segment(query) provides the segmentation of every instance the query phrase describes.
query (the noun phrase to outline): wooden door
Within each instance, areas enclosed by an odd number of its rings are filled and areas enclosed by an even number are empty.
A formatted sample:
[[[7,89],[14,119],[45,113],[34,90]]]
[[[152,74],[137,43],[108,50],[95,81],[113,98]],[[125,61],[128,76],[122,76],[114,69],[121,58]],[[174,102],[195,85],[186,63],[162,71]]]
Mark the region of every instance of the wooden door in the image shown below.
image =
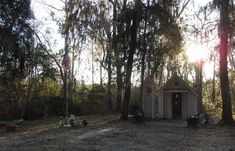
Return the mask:
[[[182,98],[181,93],[173,93],[172,96],[172,117],[175,119],[181,119],[182,117]]]

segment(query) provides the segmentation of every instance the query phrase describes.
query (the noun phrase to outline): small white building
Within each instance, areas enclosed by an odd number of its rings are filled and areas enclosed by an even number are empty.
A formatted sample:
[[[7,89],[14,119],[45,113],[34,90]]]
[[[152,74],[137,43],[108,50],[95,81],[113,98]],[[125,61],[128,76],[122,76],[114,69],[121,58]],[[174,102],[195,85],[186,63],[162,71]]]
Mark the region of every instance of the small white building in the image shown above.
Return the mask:
[[[143,90],[142,107],[144,114],[145,118],[149,118],[154,119],[158,118],[177,119],[181,119],[185,120],[188,117],[190,117],[199,113],[198,108],[198,93],[186,83],[183,79],[176,75],[174,75],[168,82],[159,89],[156,91],[155,85],[153,78],[149,77],[145,80],[143,86]]]

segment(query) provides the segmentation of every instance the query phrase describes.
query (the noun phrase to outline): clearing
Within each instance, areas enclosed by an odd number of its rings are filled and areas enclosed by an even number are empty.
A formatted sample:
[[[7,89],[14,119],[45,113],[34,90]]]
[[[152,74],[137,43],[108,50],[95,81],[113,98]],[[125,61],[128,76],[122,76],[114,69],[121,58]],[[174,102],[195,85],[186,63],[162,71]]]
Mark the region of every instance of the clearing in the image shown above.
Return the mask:
[[[66,128],[62,128],[58,127],[58,120],[53,122],[38,121],[37,124],[27,123],[30,127],[23,128],[13,133],[0,132],[0,151],[42,151],[52,150],[63,151],[77,151],[75,150],[84,151],[124,151],[128,150],[137,151],[166,151],[164,150],[187,151],[216,151],[214,150],[223,151],[235,151],[235,127],[229,127],[209,126],[198,128],[188,128],[185,121],[166,120],[152,121],[146,121],[141,124],[137,124],[132,121],[119,121],[117,116],[94,116],[90,117],[85,117],[89,122],[87,127],[78,129]]]

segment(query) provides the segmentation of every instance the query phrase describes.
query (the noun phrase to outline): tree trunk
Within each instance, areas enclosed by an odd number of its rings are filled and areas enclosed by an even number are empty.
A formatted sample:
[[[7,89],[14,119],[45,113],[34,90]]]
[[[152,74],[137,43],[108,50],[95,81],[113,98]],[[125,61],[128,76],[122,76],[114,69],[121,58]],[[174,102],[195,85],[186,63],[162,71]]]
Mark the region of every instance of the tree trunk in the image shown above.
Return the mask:
[[[201,58],[196,65],[196,87],[198,94],[197,100],[198,104],[198,110],[199,114],[201,112],[203,112],[203,108],[202,97],[202,73],[203,61]]]
[[[146,34],[147,24],[147,20],[148,16],[147,15],[148,13],[146,9],[145,13],[144,24],[144,30],[143,45],[142,53],[141,64],[141,79],[140,94],[140,108],[139,108],[142,113],[143,107],[142,109],[143,95],[143,85],[144,79],[145,65],[146,51],[147,51],[146,48]],[[147,2],[147,7],[149,7],[149,0]]]
[[[123,89],[122,84],[122,76],[121,69],[120,60],[118,60],[119,62],[118,61],[116,69],[117,71],[116,70],[117,77],[116,81],[117,85],[117,91],[116,106],[116,112],[121,112],[122,106],[122,90],[123,92],[122,87]]]
[[[66,69],[64,72],[64,79],[62,80],[63,82],[64,98],[65,100],[65,116],[68,117],[69,116],[68,109],[68,82],[67,78],[68,80],[68,75]]]
[[[223,1],[221,0],[220,3],[221,3],[220,18],[220,53],[219,51],[220,57],[220,84],[222,100],[223,105],[222,108],[222,119],[221,123],[224,124],[231,124],[233,123],[232,114],[231,98],[230,93],[229,83],[228,74],[227,63],[228,45],[229,25],[229,0],[225,0]]]
[[[63,79],[64,85],[64,94],[66,107],[65,108],[65,113],[67,119],[69,115],[68,102],[69,104],[68,99],[68,70],[67,68],[69,67],[64,67],[64,81]],[[64,57],[68,57],[69,51],[68,39],[69,37],[69,28],[67,27],[64,33],[65,35],[64,47],[65,53]],[[68,3],[69,2],[65,1],[65,23],[68,22],[68,11],[67,6],[68,8]],[[64,65],[66,66],[68,65],[68,63],[67,61],[67,64]],[[66,60],[68,61],[69,61],[70,60]],[[68,122],[67,120],[66,122]]]
[[[117,0],[114,0],[113,7],[113,44],[112,46],[115,54],[116,68],[116,74],[117,78],[116,76],[117,91],[116,102],[116,106],[115,111],[117,112],[121,112],[122,98],[122,81],[121,66],[122,68],[121,64],[120,53],[117,47],[117,22],[116,24],[117,18]]]
[[[92,67],[91,65],[92,71],[92,88],[94,85],[94,49],[93,51],[94,47],[94,43],[92,39],[91,45],[92,49],[91,47],[91,56],[92,54],[91,59],[92,59],[91,61],[92,65],[91,63]]]
[[[213,73],[212,84],[212,88],[211,101],[213,103],[215,103],[215,90],[216,92],[215,87],[215,76],[216,72],[215,74],[215,69],[216,61],[215,63],[216,59],[215,58],[217,57],[214,56],[214,61],[213,59],[214,63],[213,68]]]
[[[133,58],[135,51],[135,49],[130,50],[132,49],[130,49],[127,63],[127,67],[126,80],[126,84],[124,98],[123,106],[122,111],[121,119],[127,120],[128,118],[128,110],[130,98],[131,92],[131,80],[132,70],[133,62]]]
[[[107,93],[106,104],[107,110],[108,112],[112,112],[113,107],[112,100],[112,95],[111,88],[112,90],[111,86],[112,74],[111,62],[112,64],[111,59],[111,51],[109,47],[107,55],[108,59],[107,57],[108,61],[108,78],[107,89]]]
[[[103,76],[102,69],[102,64],[100,62],[100,86],[104,85],[103,84],[103,79],[102,74]]]
[[[131,79],[132,71],[133,61],[133,57],[135,53],[136,46],[137,34],[137,28],[138,24],[137,21],[137,17],[133,17],[133,22],[131,28],[131,33],[130,48],[128,52],[128,56],[126,68],[126,84],[124,98],[123,106],[122,111],[121,119],[126,120],[128,119],[128,110],[130,98],[131,92]],[[137,12],[134,13],[137,15]]]

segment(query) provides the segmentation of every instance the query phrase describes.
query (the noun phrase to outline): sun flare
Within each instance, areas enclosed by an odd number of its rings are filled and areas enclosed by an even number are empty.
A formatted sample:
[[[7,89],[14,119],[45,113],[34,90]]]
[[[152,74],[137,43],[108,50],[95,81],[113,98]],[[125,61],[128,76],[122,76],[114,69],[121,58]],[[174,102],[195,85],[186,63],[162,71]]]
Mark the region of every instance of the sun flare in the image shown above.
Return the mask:
[[[207,57],[208,51],[206,48],[201,45],[191,44],[187,47],[186,48],[186,54],[188,58],[188,61],[191,62],[196,62],[202,59],[205,59]]]

